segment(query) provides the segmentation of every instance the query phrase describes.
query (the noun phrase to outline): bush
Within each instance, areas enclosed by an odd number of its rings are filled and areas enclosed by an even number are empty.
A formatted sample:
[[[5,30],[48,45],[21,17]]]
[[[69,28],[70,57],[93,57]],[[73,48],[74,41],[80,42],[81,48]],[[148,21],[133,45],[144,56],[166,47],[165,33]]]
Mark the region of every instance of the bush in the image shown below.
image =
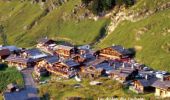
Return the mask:
[[[110,10],[116,6],[126,5],[124,6],[128,7],[134,4],[134,0],[82,0],[82,4],[83,2],[89,10],[90,9],[93,13],[98,14],[103,13],[101,12],[105,12],[109,10]]]
[[[14,68],[6,68],[6,69],[2,71],[1,69],[0,74],[0,90],[1,92],[5,89],[8,84],[12,83],[16,83],[21,87],[25,86],[24,85],[23,77],[22,76],[20,72],[19,72]]]

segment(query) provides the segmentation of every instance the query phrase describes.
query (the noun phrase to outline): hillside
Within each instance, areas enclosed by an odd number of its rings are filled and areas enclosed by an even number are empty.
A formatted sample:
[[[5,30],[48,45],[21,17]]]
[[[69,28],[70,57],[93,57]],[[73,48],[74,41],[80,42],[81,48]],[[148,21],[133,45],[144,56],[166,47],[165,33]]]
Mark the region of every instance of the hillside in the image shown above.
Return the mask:
[[[118,9],[114,9],[108,13],[110,13],[109,17],[99,17],[98,20],[94,19],[98,17],[96,17],[83,7],[81,7],[81,0],[69,0],[66,2],[59,5],[55,4],[57,0],[48,0],[52,2],[42,3],[32,3],[31,0],[26,0],[21,2],[21,0],[12,0],[10,1],[0,0],[0,23],[3,27],[3,32],[1,35],[0,43],[4,44],[10,44],[19,46],[23,47],[27,47],[34,46],[38,38],[44,37],[48,37],[60,41],[67,41],[77,45],[88,44],[97,44],[93,46],[97,49],[101,48],[115,44],[120,44],[126,47],[133,47],[137,49],[137,60],[150,66],[158,69],[170,71],[170,62],[169,64],[170,56],[170,8],[169,4],[170,0],[137,0],[133,7],[120,11],[128,15],[124,17],[124,19],[113,22],[117,16],[113,16],[119,11],[114,11]],[[133,18],[129,17],[133,14]],[[109,27],[111,28],[109,31]],[[88,15],[88,17],[85,16]]]
[[[28,1],[23,2],[23,3],[16,1],[9,2],[5,2],[1,1],[0,4],[0,16],[1,22],[5,28],[5,33],[7,38],[8,44],[13,44],[21,46],[31,46],[36,43],[36,40],[43,37],[47,37],[55,39],[62,39],[73,42],[77,44],[85,44],[93,42],[97,38],[101,31],[102,27],[104,27],[107,22],[107,19],[102,19],[101,17],[101,20],[97,21],[90,20],[85,18],[83,19],[73,18],[77,15],[73,15],[72,12],[75,6],[79,4],[81,0],[71,0],[66,3],[49,12],[46,11],[46,9],[41,8],[39,4],[32,4]]]

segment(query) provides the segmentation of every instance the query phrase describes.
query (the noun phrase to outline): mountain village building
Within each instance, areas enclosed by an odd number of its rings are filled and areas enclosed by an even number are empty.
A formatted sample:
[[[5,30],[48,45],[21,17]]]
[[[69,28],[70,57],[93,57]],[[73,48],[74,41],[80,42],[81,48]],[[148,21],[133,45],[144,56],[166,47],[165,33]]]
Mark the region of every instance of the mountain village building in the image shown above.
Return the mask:
[[[128,58],[131,54],[131,52],[129,50],[125,49],[121,46],[119,45],[115,45],[117,46],[113,46],[102,49],[98,51],[99,53],[99,57],[102,57],[108,59],[115,59]]]

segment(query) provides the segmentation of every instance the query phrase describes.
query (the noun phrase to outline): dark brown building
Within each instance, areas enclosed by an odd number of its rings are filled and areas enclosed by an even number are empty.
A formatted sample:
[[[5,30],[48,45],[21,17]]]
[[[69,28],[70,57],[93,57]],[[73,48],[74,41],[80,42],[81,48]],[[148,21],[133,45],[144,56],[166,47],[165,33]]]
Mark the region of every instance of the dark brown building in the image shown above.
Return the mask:
[[[110,72],[110,77],[117,80],[122,83],[126,82],[127,81],[135,79],[135,77],[138,73],[138,70],[136,69],[134,69],[130,67],[128,68],[123,68],[119,70],[114,70]]]
[[[6,60],[5,58],[5,62],[7,62],[9,66],[13,67],[17,67],[18,70],[20,70],[24,69],[28,67],[33,67],[35,64],[33,59],[29,58],[25,58],[18,56],[13,55],[9,56]]]
[[[121,46],[119,45],[115,45],[117,46],[113,46],[102,49],[98,51],[97,51],[99,55],[99,57],[103,57],[107,59],[117,59],[126,58],[130,56],[132,52],[131,52],[127,49],[125,49]]]
[[[1,60],[4,59],[10,55],[10,50],[8,49],[1,49],[0,52],[0,58]]]
[[[46,66],[46,69],[51,73],[56,75],[63,76],[63,77],[68,78],[72,77],[76,74],[79,69],[79,63],[78,63],[73,60],[65,60],[67,61],[63,61],[61,62],[62,61]]]
[[[55,52],[61,57],[67,58],[71,57],[72,54],[75,54],[75,48],[70,46],[61,45],[57,45],[55,48]]]

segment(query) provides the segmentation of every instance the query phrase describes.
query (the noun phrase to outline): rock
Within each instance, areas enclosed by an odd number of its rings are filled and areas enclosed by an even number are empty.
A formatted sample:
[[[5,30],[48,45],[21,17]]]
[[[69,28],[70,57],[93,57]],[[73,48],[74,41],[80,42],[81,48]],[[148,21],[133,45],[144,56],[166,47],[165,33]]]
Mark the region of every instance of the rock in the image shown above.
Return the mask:
[[[91,81],[90,84],[91,85],[102,85],[102,82],[95,81]]]
[[[73,87],[76,88],[81,88],[82,87],[81,84],[74,84]]]

